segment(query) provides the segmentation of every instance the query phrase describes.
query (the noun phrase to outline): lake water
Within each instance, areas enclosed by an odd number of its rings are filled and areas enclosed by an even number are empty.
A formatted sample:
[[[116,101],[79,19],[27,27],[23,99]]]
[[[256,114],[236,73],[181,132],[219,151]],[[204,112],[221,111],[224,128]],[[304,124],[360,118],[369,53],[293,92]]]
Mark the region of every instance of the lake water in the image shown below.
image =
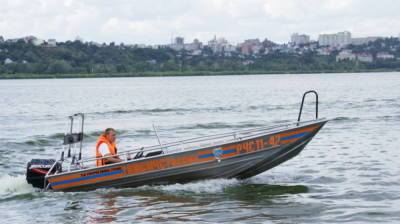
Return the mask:
[[[247,223],[375,223],[379,222],[400,223],[400,73],[376,73],[372,74],[339,74],[277,75],[139,78],[26,80],[0,80],[0,215],[2,223],[75,223],[140,222]],[[309,144],[299,156],[271,170],[247,180],[220,179],[161,186],[146,186],[128,189],[112,189],[70,193],[37,191],[26,183],[24,175],[27,162],[33,158],[58,158],[62,135],[67,129],[67,116],[82,111],[86,116],[84,156],[93,156],[97,135],[108,126],[118,130],[118,144],[121,149],[157,144],[152,125],[157,127],[162,142],[259,126],[284,121],[296,121],[302,94],[311,89],[318,91],[320,99],[320,116],[332,119]],[[313,101],[310,96],[304,110],[303,119],[312,119],[314,115]]]

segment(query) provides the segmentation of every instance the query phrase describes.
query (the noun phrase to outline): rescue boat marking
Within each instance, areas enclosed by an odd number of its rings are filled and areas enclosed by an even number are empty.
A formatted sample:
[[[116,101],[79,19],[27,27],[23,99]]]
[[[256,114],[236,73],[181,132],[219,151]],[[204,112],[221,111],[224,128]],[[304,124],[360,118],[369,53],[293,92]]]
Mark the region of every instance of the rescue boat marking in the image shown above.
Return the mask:
[[[109,176],[117,174],[119,174],[123,173],[123,170],[121,169],[119,170],[117,170],[109,172],[102,173],[94,175],[89,176],[85,176],[77,178],[70,179],[56,182],[49,184],[52,186],[54,186],[66,184],[88,180],[102,177]]]
[[[222,153],[219,153],[219,151],[215,153],[211,153],[199,155],[198,158],[201,159],[208,158],[216,156],[221,157],[219,156],[233,153],[237,152],[236,151],[236,149],[233,148],[233,149],[222,150]]]
[[[303,132],[301,133],[296,134],[289,136],[283,137],[279,140],[286,141],[284,140],[289,140],[302,137],[310,133],[311,132]]]

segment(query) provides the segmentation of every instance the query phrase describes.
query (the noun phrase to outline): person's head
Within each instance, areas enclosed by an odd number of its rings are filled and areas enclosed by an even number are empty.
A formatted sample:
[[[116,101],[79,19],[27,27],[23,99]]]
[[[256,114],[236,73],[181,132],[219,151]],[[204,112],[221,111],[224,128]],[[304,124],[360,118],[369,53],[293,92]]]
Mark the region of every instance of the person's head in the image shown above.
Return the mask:
[[[116,139],[116,133],[115,129],[111,128],[107,128],[104,132],[103,134],[107,139],[109,142],[113,143]]]

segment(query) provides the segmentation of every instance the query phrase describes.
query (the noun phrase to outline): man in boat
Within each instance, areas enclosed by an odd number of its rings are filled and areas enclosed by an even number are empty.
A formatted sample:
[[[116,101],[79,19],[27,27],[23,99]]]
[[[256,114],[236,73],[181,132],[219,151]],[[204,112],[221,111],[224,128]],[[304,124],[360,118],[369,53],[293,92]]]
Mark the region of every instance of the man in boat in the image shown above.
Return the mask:
[[[116,140],[116,131],[112,128],[107,128],[104,132],[99,138],[96,145],[96,157],[99,158],[107,156],[112,156],[107,158],[97,159],[96,161],[96,165],[99,166],[107,165],[108,164],[122,162],[123,160],[117,155]]]

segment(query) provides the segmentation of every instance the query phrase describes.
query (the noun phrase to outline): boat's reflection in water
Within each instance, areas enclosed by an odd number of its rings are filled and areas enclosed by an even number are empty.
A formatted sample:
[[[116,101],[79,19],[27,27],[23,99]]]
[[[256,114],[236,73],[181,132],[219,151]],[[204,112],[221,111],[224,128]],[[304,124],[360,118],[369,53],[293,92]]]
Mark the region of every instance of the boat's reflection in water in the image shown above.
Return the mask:
[[[277,185],[246,183],[242,183],[233,186],[229,186],[217,193],[198,192],[188,191],[184,188],[171,191],[167,190],[163,190],[163,187],[168,188],[168,186],[160,186],[140,188],[122,189],[113,189],[96,192],[96,208],[89,212],[89,223],[129,222],[136,221],[152,222],[169,221],[193,221],[197,216],[200,220],[209,215],[213,216],[216,211],[227,209],[231,207],[243,207],[244,210],[249,206],[258,207],[262,208],[266,206],[270,207],[275,203],[274,199],[285,197],[295,194],[309,193],[308,187],[301,185]],[[211,206],[215,210],[210,210]],[[227,200],[231,203],[226,204]],[[169,207],[165,207],[166,203]]]
[[[122,210],[116,203],[117,202],[117,198],[118,197],[113,194],[99,194],[97,198],[100,202],[96,203],[96,208],[91,212],[89,212],[89,217],[90,223],[108,223],[112,222],[117,221],[117,218],[118,212]]]

